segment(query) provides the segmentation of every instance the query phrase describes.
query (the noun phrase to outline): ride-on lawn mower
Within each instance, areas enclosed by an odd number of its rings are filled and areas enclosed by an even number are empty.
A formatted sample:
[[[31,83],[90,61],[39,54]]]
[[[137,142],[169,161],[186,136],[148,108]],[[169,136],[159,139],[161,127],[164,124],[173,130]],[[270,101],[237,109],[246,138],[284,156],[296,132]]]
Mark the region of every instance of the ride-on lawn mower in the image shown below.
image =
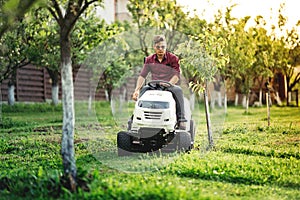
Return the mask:
[[[132,116],[128,122],[128,130],[119,132],[117,136],[118,155],[123,156],[130,155],[134,152],[144,153],[149,152],[154,152],[159,150],[168,152],[181,151],[187,151],[193,148],[194,143],[195,129],[194,121],[191,118],[191,113],[189,103],[187,99],[185,99],[185,117],[187,121],[185,128],[180,127],[176,115],[176,103],[171,92],[166,90],[173,85],[168,82],[162,81],[152,81],[147,84],[152,89],[146,91],[136,102],[134,111]]]

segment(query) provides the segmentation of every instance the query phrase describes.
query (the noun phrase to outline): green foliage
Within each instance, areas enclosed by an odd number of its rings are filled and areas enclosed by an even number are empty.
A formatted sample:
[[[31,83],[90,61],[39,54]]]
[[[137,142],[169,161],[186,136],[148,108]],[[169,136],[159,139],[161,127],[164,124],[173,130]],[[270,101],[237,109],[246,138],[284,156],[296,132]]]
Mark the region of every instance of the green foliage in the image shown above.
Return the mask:
[[[1,12],[0,25],[1,23],[0,34],[0,39],[1,39],[4,33],[16,24],[13,24],[23,18],[26,12],[30,9],[36,4],[40,2],[42,2],[42,0],[21,0],[23,1],[17,0],[9,0],[5,1],[1,1],[0,6]]]
[[[83,18],[80,18],[76,24],[72,33],[73,48],[74,55],[73,59],[74,63],[79,64],[84,64],[84,60],[89,59],[89,54],[103,44],[109,44],[108,41],[113,42],[112,39],[124,31],[123,27],[118,25],[118,23],[107,24],[104,20],[101,19],[93,12],[85,14],[87,15]]]
[[[183,70],[189,80],[191,79],[190,86],[194,92],[199,93],[204,91],[205,87],[205,83],[213,80],[215,76],[220,69],[225,66],[228,61],[227,57],[224,55],[223,50],[226,47],[227,43],[226,39],[218,38],[212,34],[213,33],[208,31],[203,34],[201,34],[194,38],[192,38],[188,41],[179,45],[176,53],[180,55],[183,66]]]
[[[223,28],[225,32],[221,32],[221,36],[228,38],[228,45],[224,49],[224,51],[229,58],[229,61],[224,68],[221,69],[221,75],[224,79],[229,80],[229,86],[234,85],[237,92],[247,94],[252,86],[254,77],[258,74],[253,70],[252,66],[256,59],[255,54],[257,46],[253,38],[253,34],[246,31],[246,26],[249,19],[249,16],[239,20],[231,17],[231,10],[228,10],[227,15],[227,26]]]
[[[92,70],[93,74],[90,80],[97,84],[98,88],[105,88],[108,92],[110,101],[112,90],[117,87],[121,86],[132,73],[131,68],[129,61],[128,45],[121,36],[116,36],[103,42],[90,52],[85,61],[84,65],[87,66],[87,70]]]
[[[58,26],[56,22],[47,11],[46,8],[40,8],[28,14],[28,16],[32,16],[30,18],[26,23],[26,34],[32,39],[28,43],[27,49],[28,55],[28,59],[34,64],[41,67],[45,67],[54,71],[59,71],[60,62],[59,64],[60,57],[59,34],[59,30]]]
[[[29,63],[27,59],[27,56],[26,47],[28,39],[26,35],[27,34],[24,34],[25,29],[22,23],[20,22],[16,22],[15,24],[16,28],[10,32],[6,32],[0,39],[1,50],[0,51],[0,83],[4,80],[8,78],[10,78],[10,79],[13,85],[14,84],[16,77],[16,70],[21,67]]]
[[[146,1],[130,0],[128,3],[127,7],[132,17],[133,26],[137,27],[136,36],[138,37],[139,47],[144,54],[144,56],[150,55],[152,46],[151,42],[154,34],[165,34],[168,45],[168,50],[172,52],[176,50],[177,46],[184,38],[184,33],[188,32],[189,27],[188,24],[188,16],[177,3],[175,0],[163,0],[159,1],[147,0]]]

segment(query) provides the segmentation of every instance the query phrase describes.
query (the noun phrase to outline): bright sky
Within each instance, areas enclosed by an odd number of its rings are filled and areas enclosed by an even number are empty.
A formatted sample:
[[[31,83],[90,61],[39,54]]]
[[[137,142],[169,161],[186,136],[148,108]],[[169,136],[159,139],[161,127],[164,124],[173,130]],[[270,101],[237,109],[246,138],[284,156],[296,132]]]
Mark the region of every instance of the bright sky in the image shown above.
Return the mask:
[[[225,10],[225,8],[236,3],[238,5],[232,9],[232,16],[239,18],[246,16],[251,16],[256,17],[254,16],[262,15],[269,25],[270,24],[277,24],[278,9],[279,9],[281,3],[285,2],[285,7],[283,15],[288,17],[288,27],[294,26],[300,18],[300,0],[209,0],[209,4],[207,0],[177,0],[178,3],[183,6],[186,6],[186,10],[188,10],[193,13],[193,10],[196,10],[196,12],[199,17],[204,16],[205,19],[209,20],[213,19],[213,17],[217,12],[218,9]],[[273,20],[272,23],[270,23],[270,20]]]

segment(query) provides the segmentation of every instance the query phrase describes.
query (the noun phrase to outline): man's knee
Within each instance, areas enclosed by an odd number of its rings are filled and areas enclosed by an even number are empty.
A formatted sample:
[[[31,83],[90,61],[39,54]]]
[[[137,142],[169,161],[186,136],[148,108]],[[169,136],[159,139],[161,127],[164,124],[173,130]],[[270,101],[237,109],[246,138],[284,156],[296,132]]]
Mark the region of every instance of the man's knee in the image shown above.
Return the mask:
[[[175,85],[171,87],[168,89],[172,92],[177,93],[182,93],[182,91],[181,87]]]

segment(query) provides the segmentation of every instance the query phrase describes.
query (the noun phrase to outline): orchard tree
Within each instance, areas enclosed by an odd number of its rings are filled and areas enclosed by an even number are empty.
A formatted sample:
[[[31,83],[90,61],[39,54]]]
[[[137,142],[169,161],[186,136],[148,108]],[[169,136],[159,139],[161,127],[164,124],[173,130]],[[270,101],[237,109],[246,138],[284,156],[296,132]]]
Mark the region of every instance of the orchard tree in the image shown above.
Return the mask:
[[[284,2],[280,7],[279,9],[278,20],[277,25],[281,33],[280,39],[276,38],[274,39],[279,40],[282,47],[281,53],[281,57],[279,61],[279,64],[281,64],[280,68],[286,77],[287,93],[287,97],[286,100],[288,106],[289,104],[290,95],[293,89],[300,81],[300,72],[295,71],[296,67],[300,64],[299,58],[300,54],[299,47],[300,39],[299,34],[297,30],[300,26],[300,19],[291,30],[286,29],[287,17],[282,14],[282,12],[285,6]]]
[[[228,62],[228,58],[224,55],[223,50],[226,47],[227,43],[226,39],[216,37],[209,29],[204,34],[200,34],[196,37],[192,37],[190,40],[180,44],[178,49],[177,49],[176,53],[182,57],[181,62],[183,66],[183,70],[190,71],[187,73],[193,75],[193,81],[190,82],[190,87],[195,93],[199,94],[203,92],[204,96],[205,104],[206,118],[208,135],[209,147],[210,148],[214,146],[212,129],[211,128],[210,114],[208,102],[207,91],[207,83],[213,80],[220,68],[224,67],[227,62]]]
[[[300,47],[299,42],[300,44],[300,39],[298,33],[294,27],[291,31],[288,31],[287,41],[289,45],[289,50],[288,65],[284,68],[283,69],[286,76],[287,92],[288,96],[287,101],[287,105],[289,105],[291,93],[297,84],[300,83],[300,72],[295,70],[300,64]],[[300,20],[298,24],[299,26],[300,24]]]
[[[23,47],[24,41],[20,41],[25,38],[20,37],[23,33],[19,30],[23,28],[20,24],[24,17],[25,13],[29,11],[39,0],[25,0],[21,1],[17,0],[5,0],[0,2],[0,12],[1,16],[0,21],[1,26],[0,29],[0,43],[1,47],[0,58],[0,85],[5,78],[10,78],[9,85],[8,103],[13,106],[14,102],[14,87],[16,76],[16,70],[24,65],[28,64],[28,61],[24,55],[24,45]],[[15,28],[17,25],[17,28],[11,32],[7,32],[11,29]]]
[[[17,24],[20,24],[14,29],[3,34],[0,40],[1,47],[0,56],[0,84],[4,80],[8,79],[8,105],[14,105],[15,101],[15,95],[14,91],[15,89],[16,77],[17,69],[29,64],[31,62],[27,59],[26,52],[26,47],[28,39],[24,33],[24,27],[21,21]]]
[[[30,60],[37,66],[46,67],[47,70],[51,78],[52,86],[52,101],[55,106],[58,102],[59,92],[60,62],[60,52],[59,35],[58,33],[59,29],[58,25],[52,16],[49,16],[48,12],[42,8],[33,12],[34,20],[31,16],[32,21],[27,27],[27,31],[32,39],[29,46],[28,50],[30,56]],[[81,66],[82,63],[86,58],[89,52],[96,48],[104,41],[118,33],[120,29],[116,24],[106,24],[104,20],[100,19],[95,12],[90,11],[85,13],[84,17],[79,18],[71,34],[72,46],[72,55],[73,71],[76,66]]]
[[[225,13],[220,10],[215,17],[215,21],[210,26],[219,31],[215,31],[217,36],[218,37],[227,39],[228,43],[224,48],[224,54],[229,57],[229,61],[226,66],[220,69],[220,75],[225,85],[225,95],[224,102],[225,112],[227,112],[227,97],[226,92],[228,88],[235,87],[236,97],[235,101],[237,106],[239,93],[243,92],[246,96],[249,89],[252,78],[248,76],[252,74],[251,71],[251,66],[255,60],[254,55],[256,48],[251,34],[246,31],[245,28],[250,17],[248,16],[241,19],[234,18],[231,13],[233,8],[237,5],[232,5],[227,7]]]
[[[59,101],[59,78],[60,74],[59,69],[60,60],[59,41],[58,26],[55,20],[48,14],[47,10],[43,9],[38,9],[30,13],[32,17],[29,19],[31,19],[26,27],[26,33],[31,39],[27,48],[28,58],[32,63],[38,67],[45,67],[50,75],[52,88],[52,104],[57,105]]]
[[[249,91],[252,85],[254,73],[251,67],[255,60],[254,54],[255,54],[256,47],[251,34],[245,31],[245,27],[250,17],[246,17],[241,19],[236,23],[230,22],[229,27],[228,42],[228,46],[225,47],[224,51],[229,57],[229,61],[224,68],[221,69],[221,74],[225,77],[225,81],[227,78],[231,84],[235,86],[236,97],[235,101],[237,105],[238,100],[238,93],[244,94],[246,100],[248,99]],[[246,102],[246,112],[248,107]]]
[[[60,66],[61,70],[62,92],[63,116],[62,141],[62,149],[61,149],[63,164],[64,171],[64,175],[68,182],[71,190],[75,191],[77,183],[76,182],[76,178],[77,172],[75,159],[74,140],[75,112],[74,114],[74,97],[72,69],[72,59],[71,38],[71,34],[77,21],[87,9],[91,6],[96,3],[100,3],[103,1],[95,0],[72,0],[64,1],[60,2],[56,0],[51,0],[48,5],[48,9],[57,22],[59,26],[60,46]]]
[[[254,40],[253,43],[256,44],[255,54],[254,56],[256,60],[255,61],[252,66],[252,68],[255,73],[254,77],[255,79],[258,83],[260,91],[259,92],[259,105],[262,105],[263,89],[266,85],[264,83],[269,81],[269,79],[273,77],[274,68],[275,64],[274,59],[274,53],[273,42],[268,34],[266,29],[264,27],[266,24],[262,17],[258,15],[255,19],[256,23],[256,26],[249,29],[249,31],[252,36]]]
[[[95,88],[96,87],[105,89],[107,96],[108,100],[111,101],[112,93],[113,89],[117,87],[122,85],[125,81],[125,79],[131,75],[132,71],[129,63],[127,62],[129,58],[128,45],[123,38],[116,36],[103,42],[92,51],[89,54],[84,64],[92,73],[91,81],[94,83],[97,83],[97,85],[93,84]],[[118,32],[118,29],[113,30]],[[117,34],[116,32],[113,34]]]
[[[124,27],[119,23],[106,24],[104,20],[100,20],[96,15],[91,15],[82,20],[80,20],[74,30],[74,33],[72,38],[74,42],[74,47],[75,53],[73,61],[81,65],[88,66],[85,70],[89,70],[92,74],[90,82],[93,83],[93,87],[100,88],[104,88],[106,92],[109,102],[111,99],[112,90],[125,81],[126,73],[130,72],[128,65],[125,65],[125,52],[127,51],[126,47],[126,42],[117,36],[124,31]],[[89,100],[93,99],[90,95]]]

